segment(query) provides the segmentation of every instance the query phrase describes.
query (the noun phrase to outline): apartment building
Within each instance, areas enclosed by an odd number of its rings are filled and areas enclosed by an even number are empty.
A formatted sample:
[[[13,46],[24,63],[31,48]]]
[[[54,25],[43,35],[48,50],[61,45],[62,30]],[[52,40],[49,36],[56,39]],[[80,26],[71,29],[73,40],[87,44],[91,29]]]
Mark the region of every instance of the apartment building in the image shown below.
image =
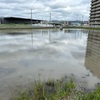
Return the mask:
[[[91,5],[90,18],[90,26],[93,27],[100,27],[100,0],[91,0]]]

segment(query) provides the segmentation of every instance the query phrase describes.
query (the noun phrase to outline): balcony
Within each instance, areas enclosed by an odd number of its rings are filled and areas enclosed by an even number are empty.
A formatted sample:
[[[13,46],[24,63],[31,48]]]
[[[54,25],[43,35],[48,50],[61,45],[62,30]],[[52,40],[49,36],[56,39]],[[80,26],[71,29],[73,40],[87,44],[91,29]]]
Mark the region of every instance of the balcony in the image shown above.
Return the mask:
[[[100,18],[91,18],[90,21],[100,21]]]
[[[100,22],[90,22],[91,25],[100,25]]]
[[[90,15],[95,15],[100,14],[100,11],[99,10],[95,12],[91,12]]]
[[[100,7],[96,8],[91,8],[91,12],[97,11],[100,10]]]
[[[93,6],[92,4],[91,9],[95,8],[100,7],[100,3],[94,5]]]
[[[92,6],[100,3],[100,0],[96,1],[97,0],[93,0],[95,1],[91,3],[93,4],[91,4]]]
[[[100,18],[96,18],[93,20],[97,21],[100,21]]]

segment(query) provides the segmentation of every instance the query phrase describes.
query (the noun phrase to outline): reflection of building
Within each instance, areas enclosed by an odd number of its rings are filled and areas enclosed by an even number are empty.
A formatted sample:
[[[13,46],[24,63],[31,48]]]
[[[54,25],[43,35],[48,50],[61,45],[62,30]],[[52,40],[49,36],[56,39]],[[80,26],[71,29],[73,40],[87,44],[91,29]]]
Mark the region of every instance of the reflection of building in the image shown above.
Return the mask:
[[[90,70],[93,74],[94,75],[100,78],[100,31],[98,32],[93,31],[89,33],[88,36],[87,46],[86,55],[85,64],[86,68]]]
[[[90,20],[90,25],[94,27],[100,27],[100,0],[91,0],[91,7]]]

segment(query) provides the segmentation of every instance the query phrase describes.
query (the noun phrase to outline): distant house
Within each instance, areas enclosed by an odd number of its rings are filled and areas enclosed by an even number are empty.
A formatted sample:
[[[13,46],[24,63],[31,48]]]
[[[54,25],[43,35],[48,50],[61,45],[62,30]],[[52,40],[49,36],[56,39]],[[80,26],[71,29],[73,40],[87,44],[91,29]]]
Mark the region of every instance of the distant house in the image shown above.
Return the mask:
[[[82,22],[80,21],[69,21],[70,26],[81,26],[82,24]]]
[[[84,26],[88,25],[88,21],[69,21],[69,25],[72,26]]]
[[[54,26],[63,26],[64,27],[69,25],[69,22],[67,21],[63,21],[53,20],[47,23],[50,24]]]
[[[25,18],[13,17],[3,17],[5,18],[0,18],[0,24],[32,24],[41,23],[41,20],[33,19],[32,20],[30,19]]]

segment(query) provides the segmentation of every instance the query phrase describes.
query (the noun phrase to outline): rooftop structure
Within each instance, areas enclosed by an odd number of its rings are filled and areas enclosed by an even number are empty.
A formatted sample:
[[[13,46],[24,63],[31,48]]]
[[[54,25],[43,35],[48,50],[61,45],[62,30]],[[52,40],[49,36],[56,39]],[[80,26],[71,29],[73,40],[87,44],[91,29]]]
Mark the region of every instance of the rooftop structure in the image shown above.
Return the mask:
[[[93,27],[100,27],[100,0],[91,0],[91,5],[90,18],[90,26]]]

